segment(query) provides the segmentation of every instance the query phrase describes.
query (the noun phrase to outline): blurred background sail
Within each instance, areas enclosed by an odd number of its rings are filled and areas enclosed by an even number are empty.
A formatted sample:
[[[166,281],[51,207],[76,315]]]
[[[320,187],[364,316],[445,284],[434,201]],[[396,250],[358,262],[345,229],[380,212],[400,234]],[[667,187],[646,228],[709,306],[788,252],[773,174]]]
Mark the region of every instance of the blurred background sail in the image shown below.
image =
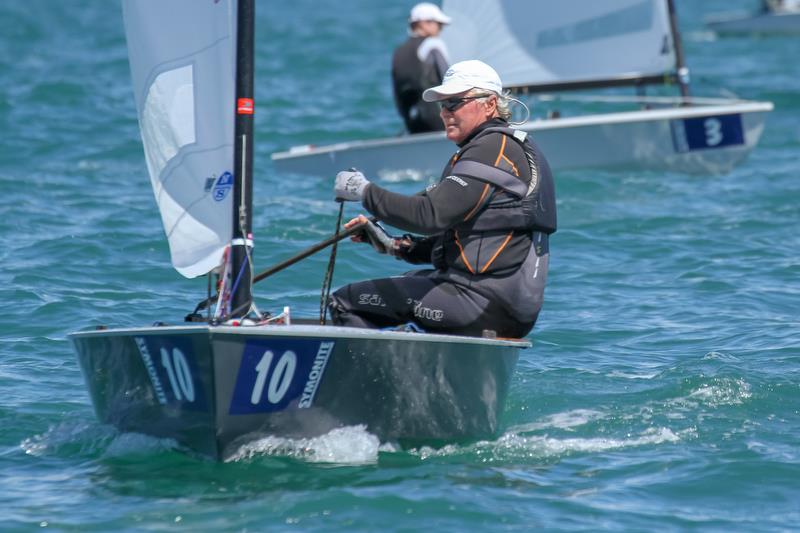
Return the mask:
[[[498,72],[506,87],[524,87],[557,82],[567,83],[659,76],[675,72],[676,62],[667,3],[662,0],[605,0],[601,2],[588,2],[584,0],[444,0],[442,9],[453,19],[443,32],[452,63],[468,59],[480,59],[493,66]]]

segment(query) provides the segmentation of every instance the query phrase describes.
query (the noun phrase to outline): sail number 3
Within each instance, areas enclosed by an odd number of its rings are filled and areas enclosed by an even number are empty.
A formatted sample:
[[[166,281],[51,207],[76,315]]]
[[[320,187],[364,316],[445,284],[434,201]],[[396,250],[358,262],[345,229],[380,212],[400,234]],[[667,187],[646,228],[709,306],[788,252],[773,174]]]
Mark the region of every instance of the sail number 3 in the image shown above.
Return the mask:
[[[723,141],[722,124],[718,118],[711,118],[704,121],[704,123],[706,138],[705,146],[712,147],[717,146]]]
[[[673,121],[671,123],[673,140],[675,149],[678,153],[683,153],[696,150],[714,149],[745,144],[744,130],[740,113],[739,114],[723,115],[699,117]]]

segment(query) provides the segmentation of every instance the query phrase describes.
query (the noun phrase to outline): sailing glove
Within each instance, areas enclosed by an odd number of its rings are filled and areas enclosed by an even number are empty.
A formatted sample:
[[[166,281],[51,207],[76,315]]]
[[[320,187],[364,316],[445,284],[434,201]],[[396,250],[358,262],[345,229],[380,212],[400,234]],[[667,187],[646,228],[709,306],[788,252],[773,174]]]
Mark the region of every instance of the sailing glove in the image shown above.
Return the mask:
[[[387,233],[385,229],[377,222],[374,223],[368,220],[362,232],[362,239],[369,243],[377,252],[381,254],[392,253],[395,247],[395,243],[396,239]]]
[[[366,186],[370,183],[361,172],[357,171],[349,170],[339,172],[336,177],[334,187],[336,199],[340,201],[361,201],[363,197]]]

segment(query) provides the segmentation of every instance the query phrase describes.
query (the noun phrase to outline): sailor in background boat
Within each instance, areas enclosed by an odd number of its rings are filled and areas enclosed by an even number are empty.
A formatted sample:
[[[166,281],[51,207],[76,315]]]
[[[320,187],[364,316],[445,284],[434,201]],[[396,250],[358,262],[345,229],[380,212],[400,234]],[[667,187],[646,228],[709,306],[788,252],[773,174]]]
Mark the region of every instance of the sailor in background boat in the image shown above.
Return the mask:
[[[422,100],[422,94],[425,89],[440,84],[449,62],[446,47],[443,40],[438,36],[443,26],[451,21],[436,5],[429,3],[420,3],[412,8],[409,18],[409,37],[404,44],[395,49],[392,61],[392,77],[395,103],[409,133],[417,133],[443,130],[436,105]]]
[[[392,327],[408,324],[433,332],[522,338],[533,328],[542,305],[549,260],[549,235],[557,229],[554,185],[548,163],[539,148],[521,131],[510,128],[509,98],[496,71],[481,61],[472,60],[455,63],[446,73],[442,84],[424,91],[425,100],[439,102],[447,137],[459,147],[447,163],[438,183],[414,196],[399,195],[368,181],[359,171],[343,171],[336,175],[335,194],[339,200],[361,201],[364,208],[381,220],[399,229],[424,235],[390,238],[361,215],[346,224],[367,223],[366,231],[354,240],[366,240],[379,249],[414,264],[430,263],[435,268],[408,272],[402,276],[359,282],[342,287],[333,294],[329,307],[335,325],[375,328]]]

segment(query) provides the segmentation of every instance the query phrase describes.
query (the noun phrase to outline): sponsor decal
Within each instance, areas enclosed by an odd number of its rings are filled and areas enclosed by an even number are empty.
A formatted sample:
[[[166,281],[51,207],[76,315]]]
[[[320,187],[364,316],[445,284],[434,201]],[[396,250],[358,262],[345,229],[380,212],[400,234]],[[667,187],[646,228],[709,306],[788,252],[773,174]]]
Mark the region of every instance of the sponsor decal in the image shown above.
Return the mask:
[[[380,295],[376,294],[363,293],[359,295],[359,296],[357,301],[358,305],[370,306],[375,307],[386,307],[386,304]]]
[[[254,100],[250,98],[239,98],[237,101],[237,113],[241,115],[254,115]]]
[[[740,114],[733,114],[676,120],[671,122],[671,129],[675,151],[681,153],[698,150],[711,149],[745,144],[744,133]]]
[[[233,186],[233,176],[231,172],[225,171],[216,181],[216,183],[213,188],[213,199],[218,202],[219,202],[225,199]]]
[[[454,175],[450,175],[445,178],[446,180],[450,180],[455,182],[462,186],[463,187],[467,187],[468,185],[464,180],[459,177]]]
[[[314,398],[330,355],[333,349],[334,342],[323,342],[320,346],[309,373],[298,407],[301,408],[309,408],[313,403]]]
[[[444,311],[442,310],[424,307],[420,301],[410,300],[406,303],[413,304],[413,313],[415,317],[425,319],[431,321],[441,322],[444,317]]]
[[[134,338],[154,390],[156,397],[160,405],[179,404],[183,408],[191,410],[206,411],[207,407],[202,380],[198,370],[191,342],[185,338],[177,338],[153,336]]]
[[[335,343],[328,340],[300,339],[256,339],[248,342],[245,347],[239,369],[229,410],[230,415],[238,415],[273,412],[296,408],[307,408],[311,407]]]
[[[146,368],[148,374],[157,397],[158,401],[161,405],[165,405],[167,402],[163,387],[153,364],[151,355],[143,338],[139,337],[135,337],[134,339]]]

